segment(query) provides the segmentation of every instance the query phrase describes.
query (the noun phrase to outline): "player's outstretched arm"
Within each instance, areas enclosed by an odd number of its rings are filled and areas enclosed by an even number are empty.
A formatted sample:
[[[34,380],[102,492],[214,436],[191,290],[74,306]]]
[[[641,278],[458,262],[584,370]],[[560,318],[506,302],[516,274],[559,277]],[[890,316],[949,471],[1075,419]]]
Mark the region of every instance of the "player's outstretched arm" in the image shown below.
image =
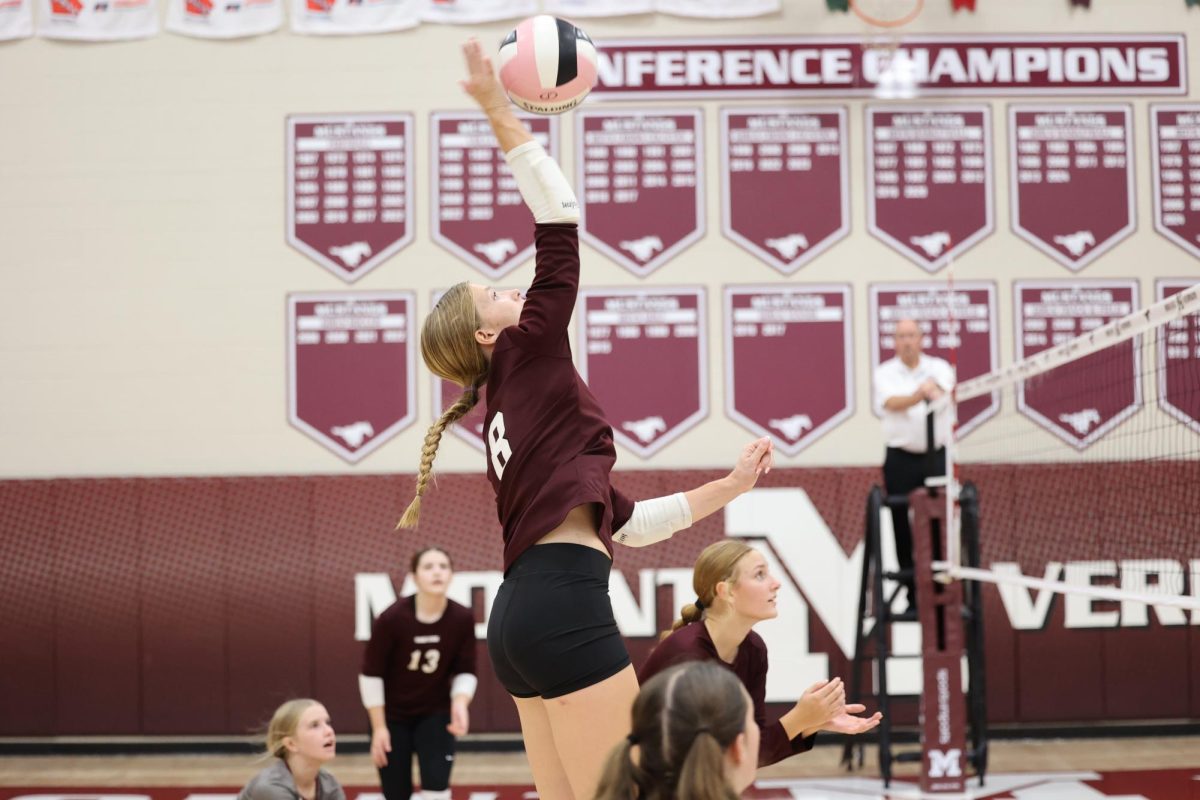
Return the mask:
[[[743,450],[733,470],[726,476],[686,492],[635,502],[630,518],[613,535],[614,542],[633,547],[647,546],[670,538],[673,533],[688,527],[722,508],[739,495],[754,487],[759,476],[768,472],[773,465],[773,442],[769,437],[763,437],[748,444]]]
[[[459,82],[463,90],[471,96],[488,118],[502,151],[506,153],[527,142],[533,141],[533,137],[513,112],[513,107],[496,75],[491,59],[486,56],[479,40],[471,37],[462,46],[467,69],[467,77]]]

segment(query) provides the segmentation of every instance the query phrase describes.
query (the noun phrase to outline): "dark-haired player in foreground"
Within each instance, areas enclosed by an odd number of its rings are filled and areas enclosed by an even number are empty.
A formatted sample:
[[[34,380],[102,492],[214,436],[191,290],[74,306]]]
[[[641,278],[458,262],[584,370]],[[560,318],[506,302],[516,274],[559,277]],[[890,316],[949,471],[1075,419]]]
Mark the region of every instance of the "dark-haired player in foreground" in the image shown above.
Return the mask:
[[[461,85],[485,112],[536,223],[536,272],[527,295],[462,282],[446,292],[422,325],[421,348],[424,362],[435,374],[464,386],[464,393],[427,432],[414,498],[400,525],[414,526],[444,428],[470,411],[486,385],[487,476],[494,488],[503,535],[505,577],[489,619],[488,646],[496,674],[516,702],[528,755],[539,795],[546,800],[592,800],[606,754],[628,733],[628,710],[638,692],[635,674],[614,619],[607,592],[613,541],[637,547],[660,541],[717,510],[751,487],[772,464],[772,442],[764,437],[746,446],[729,476],[684,493],[634,503],[611,486],[609,474],[616,460],[612,433],[601,408],[574,367],[567,333],[579,285],[578,202],[560,169],[520,123],[476,40],[464,45],[469,77]]]
[[[371,757],[378,770],[385,800],[408,800],[413,793],[412,760],[415,752],[420,769],[423,800],[450,800],[449,781],[455,753],[455,737],[467,734],[469,727],[468,707],[477,685],[475,670],[475,621],[472,611],[445,596],[453,575],[450,556],[441,548],[428,547],[412,555],[411,570],[418,591],[397,601],[374,620],[359,679],[362,701],[368,712],[372,729]]]

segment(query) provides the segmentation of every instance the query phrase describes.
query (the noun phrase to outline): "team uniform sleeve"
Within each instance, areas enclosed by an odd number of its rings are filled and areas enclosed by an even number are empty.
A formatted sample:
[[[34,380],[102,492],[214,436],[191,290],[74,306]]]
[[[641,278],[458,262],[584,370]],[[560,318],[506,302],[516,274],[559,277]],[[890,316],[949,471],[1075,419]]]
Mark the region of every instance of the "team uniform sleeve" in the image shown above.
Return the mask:
[[[780,720],[776,719],[768,725],[766,721],[765,696],[765,684],[768,664],[765,649],[755,664],[755,672],[747,689],[754,705],[754,715],[761,731],[759,758],[758,766],[762,767],[779,762],[793,755],[809,751],[815,740],[815,734],[806,738],[800,735],[790,740]]]
[[[578,232],[575,224],[538,224],[535,231],[536,263],[534,280],[528,291],[517,328],[510,334],[516,343],[524,349],[550,354],[570,355],[568,336],[568,326],[575,307],[579,282],[579,268]]]
[[[371,635],[363,654],[361,674],[370,677],[386,678],[388,666],[393,646],[393,635],[392,626],[387,623],[382,615],[373,622]]]
[[[633,515],[635,502],[615,487],[610,487],[610,506],[612,514],[611,530],[615,532],[620,531],[627,523]]]

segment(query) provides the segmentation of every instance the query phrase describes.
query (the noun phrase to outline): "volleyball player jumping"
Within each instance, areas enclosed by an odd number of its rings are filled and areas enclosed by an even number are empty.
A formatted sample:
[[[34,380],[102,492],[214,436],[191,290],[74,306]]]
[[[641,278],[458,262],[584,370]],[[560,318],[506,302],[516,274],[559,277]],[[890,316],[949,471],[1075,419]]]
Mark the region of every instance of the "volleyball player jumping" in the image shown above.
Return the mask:
[[[487,476],[495,491],[504,544],[504,578],[489,619],[488,646],[495,673],[517,704],[526,748],[539,795],[547,800],[593,798],[606,754],[628,733],[628,713],[639,686],[612,612],[607,588],[613,540],[631,547],[653,544],[713,513],[750,488],[773,464],[773,444],[765,437],[746,445],[728,476],[683,493],[633,503],[609,483],[616,453],[606,416],[574,367],[567,333],[579,286],[578,203],[562,172],[518,120],[478,41],[463,45],[469,76],[460,84],[485,113],[535,220],[536,270],[527,294],[461,282],[446,292],[424,322],[421,334],[422,357],[432,372],[466,389],[428,431],[422,453],[415,497],[400,525],[414,526],[444,428],[471,411],[486,385]]]

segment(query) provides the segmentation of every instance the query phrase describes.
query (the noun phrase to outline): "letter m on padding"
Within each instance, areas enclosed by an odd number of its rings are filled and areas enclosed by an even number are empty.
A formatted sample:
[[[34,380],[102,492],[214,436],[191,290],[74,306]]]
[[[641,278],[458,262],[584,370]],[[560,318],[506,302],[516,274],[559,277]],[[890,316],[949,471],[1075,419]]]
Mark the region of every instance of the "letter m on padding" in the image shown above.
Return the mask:
[[[931,778],[962,777],[961,764],[961,749],[953,749],[944,752],[936,749],[928,750],[929,758],[928,776]]]

